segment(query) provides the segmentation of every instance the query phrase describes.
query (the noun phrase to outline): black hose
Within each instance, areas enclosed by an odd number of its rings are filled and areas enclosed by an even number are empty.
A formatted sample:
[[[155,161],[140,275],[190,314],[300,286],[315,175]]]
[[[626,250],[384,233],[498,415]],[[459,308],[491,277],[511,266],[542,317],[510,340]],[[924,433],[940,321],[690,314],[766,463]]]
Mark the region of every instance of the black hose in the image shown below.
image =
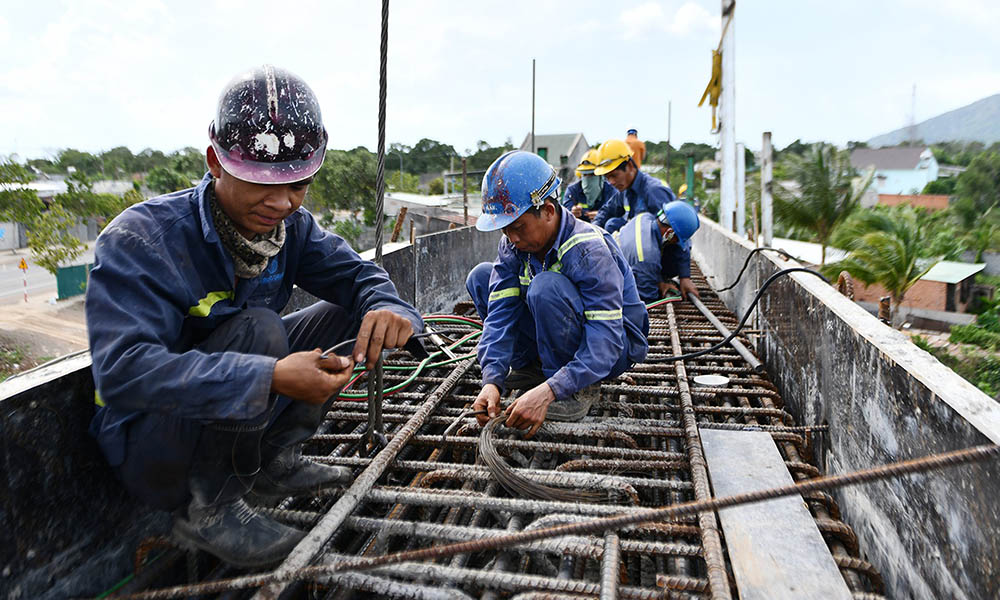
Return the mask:
[[[784,250],[770,247],[760,247],[752,250],[750,252],[747,256],[743,266],[734,282],[728,286],[722,288],[716,291],[718,292],[728,291],[738,284],[747,268],[752,257],[757,254],[763,251],[770,251],[780,254],[789,259],[797,260],[796,258],[785,251]]]
[[[661,363],[696,358],[714,351],[726,345],[739,334],[752,313],[755,307],[770,284],[780,277],[796,272],[808,273],[818,277],[829,285],[829,280],[819,272],[803,267],[794,267],[777,272],[770,276],[761,286],[735,329],[725,338],[720,342],[710,347],[694,352],[679,355],[647,360],[646,363]]]

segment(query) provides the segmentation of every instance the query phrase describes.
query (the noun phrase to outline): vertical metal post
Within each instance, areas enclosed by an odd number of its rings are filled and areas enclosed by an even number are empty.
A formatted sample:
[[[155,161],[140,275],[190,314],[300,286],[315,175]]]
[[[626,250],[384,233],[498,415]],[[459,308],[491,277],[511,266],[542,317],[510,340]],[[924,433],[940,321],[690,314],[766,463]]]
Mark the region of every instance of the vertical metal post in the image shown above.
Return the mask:
[[[722,160],[720,178],[720,223],[725,230],[734,231],[734,213],[736,202],[736,156],[735,133],[735,79],[734,75],[735,25],[733,18],[735,13],[735,0],[721,0],[721,7],[723,35],[721,46],[722,60],[722,72],[721,93],[719,109],[720,147]]]
[[[746,174],[746,152],[744,143],[738,143],[736,146],[736,171],[735,175],[736,193],[736,225],[735,230],[738,235],[742,237],[746,234],[746,229],[745,225],[746,221],[745,184]]]
[[[761,163],[761,217],[763,240],[763,246],[771,247],[773,239],[773,199],[772,194],[773,162],[771,136],[771,132],[763,132]]]
[[[462,159],[463,193],[464,225],[468,225],[468,204],[467,181],[467,160],[464,156]]]
[[[668,101],[667,145],[666,150],[665,157],[666,179],[669,187],[670,182],[670,151],[671,133],[672,101]]]
[[[535,59],[532,59],[532,95],[531,118],[531,152],[535,153]]]
[[[687,191],[687,199],[694,204],[695,199],[694,194],[694,163],[693,156],[689,155],[687,157],[686,179]]]

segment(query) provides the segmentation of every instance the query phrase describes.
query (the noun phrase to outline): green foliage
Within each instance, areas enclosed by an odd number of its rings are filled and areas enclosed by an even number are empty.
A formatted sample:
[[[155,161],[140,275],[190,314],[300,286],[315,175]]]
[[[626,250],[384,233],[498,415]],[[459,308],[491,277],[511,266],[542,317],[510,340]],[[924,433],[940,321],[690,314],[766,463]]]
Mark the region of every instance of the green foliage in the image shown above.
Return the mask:
[[[181,173],[167,167],[155,167],[147,175],[145,181],[150,190],[157,194],[163,194],[185,189],[191,187],[191,180]]]
[[[922,194],[927,194],[950,195],[954,194],[957,181],[957,177],[948,177],[944,178],[940,178],[927,183],[921,193]]]
[[[845,270],[854,278],[868,284],[879,283],[889,292],[893,299],[892,312],[894,318],[908,290],[939,261],[939,257],[927,258],[926,253],[929,246],[928,229],[921,224],[918,211],[908,206],[899,206],[889,210],[871,210],[858,213],[839,228],[833,241],[836,245],[850,251],[845,259],[824,269],[824,273],[831,277],[841,270]]]
[[[335,221],[331,223],[329,228],[336,234],[343,238],[353,247],[363,231],[363,227],[355,220],[350,218],[348,219]]]
[[[444,193],[444,182],[442,177],[438,177],[433,179],[429,182],[428,187],[429,194],[434,195],[439,195]]]
[[[984,213],[1000,202],[1000,152],[989,152],[978,155],[969,165],[966,171],[959,175],[955,187],[955,193],[967,207],[970,203],[975,215]]]
[[[328,150],[324,164],[314,177],[313,183],[309,187],[306,201],[309,208],[316,211],[327,210],[348,210],[353,213],[362,212],[364,224],[374,225],[376,196],[376,156],[362,146],[349,151]]]
[[[812,239],[822,245],[822,257],[821,264],[825,264],[826,249],[835,229],[852,213],[859,207],[861,198],[871,182],[873,172],[868,172],[856,185],[853,181],[857,173],[851,166],[848,152],[837,151],[834,147],[822,144],[817,144],[803,156],[792,156],[788,158],[790,172],[800,187],[800,196],[796,198],[786,192],[779,185],[774,188],[774,213],[776,218],[786,226],[812,231]]]
[[[41,212],[43,205],[34,190],[24,188],[32,179],[31,175],[27,169],[19,164],[4,158],[0,160],[0,221],[8,221],[24,223],[29,221]]]
[[[915,335],[914,342],[932,354],[941,362],[988,395],[995,397],[1000,393],[1000,359],[996,355],[966,348],[962,348],[960,356],[953,355],[943,348],[926,347],[917,342]]]
[[[55,276],[59,267],[65,265],[80,256],[84,249],[84,244],[69,232],[78,222],[78,217],[57,204],[53,204],[33,221],[28,228],[28,245],[34,256],[37,263]]]
[[[931,148],[933,154],[938,163],[950,165],[967,166],[972,162],[974,158],[986,149],[984,144],[976,141],[970,142],[959,142],[953,141],[934,144]]]
[[[910,338],[913,343],[923,350],[924,350],[933,354],[934,348],[930,344],[928,340],[922,336],[918,335],[915,335]]]
[[[949,340],[954,343],[964,343],[995,351],[1000,350],[1000,334],[989,331],[974,324],[966,325],[955,325],[951,327],[951,333]]]
[[[23,349],[17,346],[0,345],[0,381],[1,381],[29,366],[25,364],[27,357]]]
[[[467,159],[467,170],[472,171],[485,170],[500,156],[504,153],[515,149],[509,137],[503,145],[494,147],[482,140],[478,141],[474,152],[470,153]],[[458,170],[458,164],[456,164],[456,170]],[[472,185],[470,180],[470,186]]]
[[[386,185],[388,189],[401,192],[416,193],[420,192],[418,188],[420,179],[419,176],[403,172],[402,174],[398,171],[390,171],[385,173]]]
[[[432,172],[440,172],[448,169],[452,157],[458,158],[458,154],[452,146],[426,138],[422,138],[412,147],[396,143],[391,144],[387,153],[386,164],[392,166],[401,154],[403,162],[403,170],[408,173],[417,175]]]

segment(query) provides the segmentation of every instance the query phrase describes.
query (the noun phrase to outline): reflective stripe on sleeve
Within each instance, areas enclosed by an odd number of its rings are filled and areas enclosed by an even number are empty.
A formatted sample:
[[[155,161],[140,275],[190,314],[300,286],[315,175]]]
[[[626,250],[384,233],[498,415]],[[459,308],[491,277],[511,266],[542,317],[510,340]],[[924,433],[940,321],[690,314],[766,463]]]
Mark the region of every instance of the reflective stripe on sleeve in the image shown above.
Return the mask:
[[[568,239],[561,245],[558,251],[558,260],[560,260],[566,252],[576,245],[582,242],[594,239],[599,239],[602,235],[596,232],[595,232],[589,232],[585,233],[577,234]]]
[[[585,311],[584,315],[587,320],[613,320],[622,319],[622,309],[617,309],[615,310],[601,310]]]
[[[489,302],[491,302],[505,298],[510,297],[516,297],[520,295],[520,289],[517,287],[513,287],[492,292],[489,296]]]
[[[209,293],[194,306],[190,308],[188,314],[197,317],[208,317],[214,304],[224,299],[234,299],[234,291],[216,291]]]
[[[635,239],[638,261],[643,263],[644,257],[642,239],[642,223],[643,219],[639,218],[634,219],[635,225]]]
[[[95,405],[99,407],[104,407],[105,403],[102,398],[99,392],[95,390]]]

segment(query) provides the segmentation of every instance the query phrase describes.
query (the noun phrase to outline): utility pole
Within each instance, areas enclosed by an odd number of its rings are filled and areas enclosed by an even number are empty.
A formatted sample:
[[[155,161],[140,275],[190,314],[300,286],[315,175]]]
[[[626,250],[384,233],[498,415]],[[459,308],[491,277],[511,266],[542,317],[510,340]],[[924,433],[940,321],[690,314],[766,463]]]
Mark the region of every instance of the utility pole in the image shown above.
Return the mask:
[[[745,190],[746,168],[746,155],[745,146],[742,142],[736,145],[736,171],[735,176],[736,192],[735,231],[741,237],[745,236],[746,230],[745,224],[746,220]]]
[[[771,132],[763,132],[761,159],[761,214],[763,241],[764,246],[770,247],[773,239],[773,204],[772,189],[773,163],[771,137]]]
[[[737,199],[735,125],[735,87],[734,66],[735,0],[721,0],[721,17],[723,32],[721,45],[722,61],[722,75],[720,104],[719,108],[720,120],[719,126],[720,130],[721,169],[720,176],[720,221],[723,228],[728,231],[734,231],[734,215]]]
[[[532,59],[532,83],[531,128],[531,152],[535,153],[535,70],[535,59]]]
[[[467,181],[467,160],[464,156],[462,160],[463,194],[464,221],[464,225],[468,225],[468,204]]]
[[[668,124],[666,156],[665,163],[666,161],[666,172],[667,184],[669,187],[670,163],[670,152],[671,130],[671,109],[672,101],[668,100]]]

